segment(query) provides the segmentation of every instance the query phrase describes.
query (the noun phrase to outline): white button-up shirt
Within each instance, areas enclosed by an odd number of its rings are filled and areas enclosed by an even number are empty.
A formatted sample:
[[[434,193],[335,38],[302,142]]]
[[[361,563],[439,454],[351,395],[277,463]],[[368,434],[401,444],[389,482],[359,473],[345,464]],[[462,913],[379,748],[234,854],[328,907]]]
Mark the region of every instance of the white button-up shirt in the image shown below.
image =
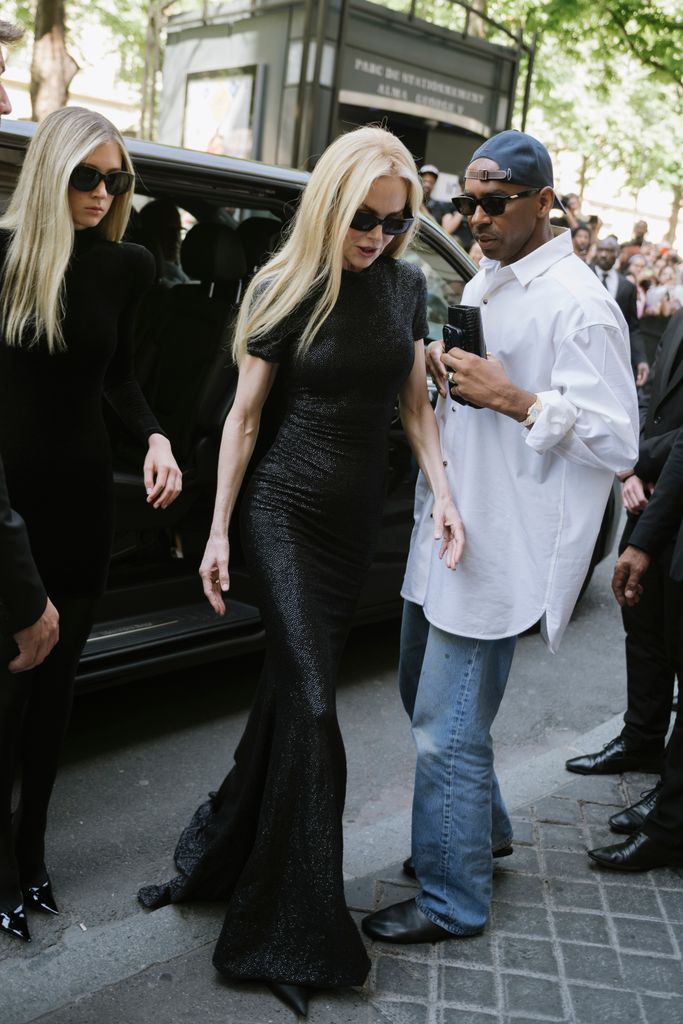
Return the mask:
[[[487,409],[473,409],[440,397],[436,409],[447,476],[466,529],[466,551],[455,573],[438,560],[439,542],[433,541],[432,496],[421,474],[417,483],[414,526],[402,597],[423,606],[427,619],[442,630],[470,638],[495,639],[519,634],[540,619],[544,636],[551,650],[556,652],[585,577],[615,473],[633,466],[638,454],[638,415],[627,328],[620,310],[593,272],[573,254],[569,232],[563,233],[506,268],[486,257],[463,293],[463,304],[480,306],[487,350],[500,360],[514,384],[539,396],[544,408],[530,430],[509,417]]]

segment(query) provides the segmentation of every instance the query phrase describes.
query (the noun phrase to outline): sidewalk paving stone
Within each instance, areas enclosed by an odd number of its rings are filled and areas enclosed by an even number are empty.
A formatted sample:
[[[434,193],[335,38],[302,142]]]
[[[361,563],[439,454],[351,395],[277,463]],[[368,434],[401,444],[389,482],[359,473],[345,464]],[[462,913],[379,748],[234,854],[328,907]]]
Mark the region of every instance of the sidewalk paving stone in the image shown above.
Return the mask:
[[[621,841],[606,829],[606,818],[645,787],[640,779],[578,777],[556,792],[518,810],[514,816],[515,854],[494,864],[492,921],[481,935],[432,945],[398,946],[367,942],[372,968],[364,989],[315,994],[311,1002],[308,1024],[625,1024],[680,1024],[683,1019],[683,871],[665,870],[629,875],[601,870],[588,859],[585,851],[594,841]],[[211,968],[212,943],[203,942],[191,952],[149,967],[132,976],[82,996],[38,1019],[44,1024],[194,1024],[293,1024],[295,1017],[260,985],[228,985]],[[371,877],[348,880],[347,898],[357,924],[367,912],[413,896],[417,887],[402,874],[400,861]],[[187,927],[194,911],[187,907],[178,914],[178,928]],[[26,1024],[28,1018],[17,1013],[2,1024]]]

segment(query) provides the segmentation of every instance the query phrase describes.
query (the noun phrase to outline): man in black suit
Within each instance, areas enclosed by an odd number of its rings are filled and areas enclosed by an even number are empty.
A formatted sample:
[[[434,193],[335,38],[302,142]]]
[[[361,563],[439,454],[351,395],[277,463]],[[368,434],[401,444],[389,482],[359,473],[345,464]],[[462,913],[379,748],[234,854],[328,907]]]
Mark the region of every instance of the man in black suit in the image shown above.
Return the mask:
[[[668,636],[679,671],[683,671],[683,429],[680,429],[659,479],[655,493],[631,534],[630,542],[616,564],[612,586],[618,602],[624,607],[635,606],[647,592],[647,572],[652,563],[670,544],[670,537],[675,536],[670,562],[672,625]],[[620,870],[647,870],[658,867],[683,867],[683,708],[679,707],[667,749],[662,785],[653,808],[637,830],[622,843],[589,851],[591,858],[604,867]]]
[[[637,387],[642,387],[647,381],[649,370],[644,343],[641,336],[637,311],[637,296],[636,287],[615,269],[615,265],[619,252],[619,245],[616,238],[608,237],[598,241],[595,256],[595,262],[592,268],[617,303],[629,327],[631,347],[631,360]]]
[[[10,688],[7,673],[21,672],[35,667],[43,661],[58,640],[58,613],[47,597],[32,557],[24,524],[20,517],[12,510],[7,492],[3,463],[0,455],[0,688],[0,711],[3,706],[3,698]],[[22,28],[0,20],[0,47],[16,41],[24,34]],[[0,80],[0,116],[9,114],[12,108],[3,84]],[[5,70],[3,53],[0,48],[0,79]],[[11,661],[7,662],[7,652],[11,652]]]
[[[675,537],[673,532],[658,557],[652,560],[645,579],[643,599],[634,608],[625,602],[622,609],[626,638],[627,683],[628,703],[622,732],[598,752],[571,759],[565,764],[568,770],[582,774],[607,774],[634,770],[659,773],[670,719],[677,662],[672,656],[668,638],[671,610],[670,558]],[[628,516],[620,547],[622,552],[632,540],[632,534],[649,502],[683,420],[683,313],[683,309],[672,317],[660,344],[650,389],[640,392],[641,431],[638,463],[624,481],[623,497]],[[632,808],[610,821],[616,831],[629,831],[649,813],[656,798],[654,789]]]
[[[58,613],[47,597],[32,557],[23,520],[11,509],[5,481],[4,470],[0,459],[0,640],[4,653],[10,649],[13,656],[9,662],[4,658],[0,662],[0,687],[6,684],[5,672],[16,673],[34,668],[44,660],[58,639]],[[18,650],[12,648],[11,639]]]
[[[12,509],[7,491],[3,462],[0,454],[0,931],[23,938],[26,925],[24,915],[13,908],[16,898],[16,871],[12,824],[12,796],[17,755],[21,738],[27,689],[31,684],[23,673],[38,666],[49,654],[59,638],[59,617],[56,609],[47,596],[32,556],[24,522]],[[20,28],[0,20],[0,46],[13,42],[24,34]],[[0,79],[0,115],[11,113],[11,104]],[[0,48],[0,77],[5,71],[3,55]]]

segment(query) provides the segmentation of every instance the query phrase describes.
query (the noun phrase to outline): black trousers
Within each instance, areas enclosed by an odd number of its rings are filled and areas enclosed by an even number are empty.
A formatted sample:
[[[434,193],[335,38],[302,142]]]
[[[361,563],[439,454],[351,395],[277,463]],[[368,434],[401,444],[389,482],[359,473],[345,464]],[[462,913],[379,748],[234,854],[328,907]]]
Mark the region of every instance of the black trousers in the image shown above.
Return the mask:
[[[632,607],[624,606],[622,610],[623,623],[626,632],[627,704],[622,735],[630,745],[648,749],[654,753],[662,751],[670,724],[674,685],[677,672],[677,658],[675,646],[679,625],[676,610],[676,585],[669,576],[670,562],[674,543],[660,557],[653,560],[642,580],[644,590],[640,602]],[[629,514],[620,544],[620,553],[625,549],[638,518]]]
[[[70,716],[77,664],[93,623],[95,602],[90,599],[56,599],[55,603],[60,614],[60,640],[43,664],[29,672],[11,674],[6,667],[17,652],[14,643],[7,633],[0,633],[0,907],[12,909],[17,905],[22,885],[38,884],[43,880],[45,854],[44,847],[48,808],[56,776],[59,756]],[[12,801],[14,785],[18,784],[19,802],[12,815]]]
[[[683,852],[683,709],[679,705],[673,729],[667,746],[662,788],[655,807],[647,819],[643,831],[654,840]],[[674,607],[678,614],[677,661],[680,679],[683,672],[683,583],[673,584],[675,590],[673,595]]]

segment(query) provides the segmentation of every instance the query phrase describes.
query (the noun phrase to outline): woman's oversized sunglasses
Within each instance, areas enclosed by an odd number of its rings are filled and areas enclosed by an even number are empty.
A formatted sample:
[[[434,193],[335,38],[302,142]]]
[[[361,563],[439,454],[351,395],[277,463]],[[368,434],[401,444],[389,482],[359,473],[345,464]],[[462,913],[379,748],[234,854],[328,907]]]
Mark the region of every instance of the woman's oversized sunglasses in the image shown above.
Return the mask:
[[[93,167],[86,164],[78,164],[72,172],[69,181],[71,186],[78,191],[85,192],[92,192],[103,180],[108,194],[112,196],[119,196],[129,191],[133,185],[134,175],[124,170],[116,170],[104,173]]]
[[[351,221],[350,227],[357,231],[366,232],[372,231],[378,225],[382,225],[382,234],[395,236],[408,232],[415,219],[411,216],[400,218],[392,216],[384,218],[380,218],[370,211],[358,210],[354,215]]]
[[[525,198],[540,192],[541,188],[534,188],[511,195],[486,195],[478,198],[473,196],[464,194],[453,197],[451,201],[456,211],[465,217],[471,217],[475,214],[476,208],[479,204],[488,216],[502,216],[506,210],[507,203],[513,200]]]

